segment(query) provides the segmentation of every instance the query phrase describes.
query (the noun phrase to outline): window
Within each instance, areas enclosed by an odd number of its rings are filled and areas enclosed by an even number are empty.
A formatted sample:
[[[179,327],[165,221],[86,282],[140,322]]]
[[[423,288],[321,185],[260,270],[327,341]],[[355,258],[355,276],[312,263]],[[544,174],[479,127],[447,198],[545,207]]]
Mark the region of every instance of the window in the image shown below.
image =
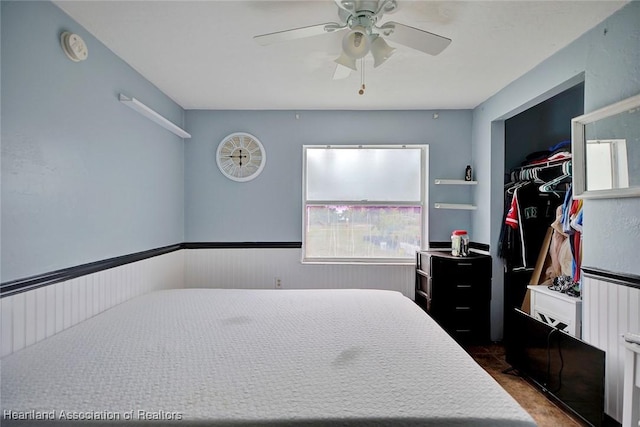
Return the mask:
[[[588,159],[588,164],[586,182],[588,190],[601,190],[621,188],[628,188],[629,184],[626,139],[614,139],[612,140],[588,140],[586,143],[586,155]]]
[[[409,145],[405,146],[303,146],[303,262],[341,262],[414,263],[415,253],[427,239],[427,185],[428,145]]]

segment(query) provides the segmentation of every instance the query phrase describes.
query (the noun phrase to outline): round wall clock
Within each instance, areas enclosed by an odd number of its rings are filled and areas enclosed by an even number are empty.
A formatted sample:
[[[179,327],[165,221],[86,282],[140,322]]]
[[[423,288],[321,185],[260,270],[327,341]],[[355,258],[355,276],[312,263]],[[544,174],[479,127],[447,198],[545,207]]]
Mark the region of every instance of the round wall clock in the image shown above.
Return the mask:
[[[242,132],[237,132],[227,136],[219,143],[216,155],[216,161],[219,169],[229,179],[240,182],[244,182],[249,181],[257,177],[263,170],[266,160],[266,154],[263,146],[259,140],[254,136],[250,134]]]

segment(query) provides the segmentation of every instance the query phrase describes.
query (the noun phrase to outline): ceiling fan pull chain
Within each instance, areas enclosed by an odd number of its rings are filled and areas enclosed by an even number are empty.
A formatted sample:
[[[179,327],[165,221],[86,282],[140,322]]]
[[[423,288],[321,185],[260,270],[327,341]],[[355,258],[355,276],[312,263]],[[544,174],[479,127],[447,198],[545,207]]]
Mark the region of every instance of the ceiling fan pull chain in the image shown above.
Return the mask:
[[[365,62],[363,57],[361,60],[361,87],[359,91],[358,90],[359,95],[363,95],[365,90]]]

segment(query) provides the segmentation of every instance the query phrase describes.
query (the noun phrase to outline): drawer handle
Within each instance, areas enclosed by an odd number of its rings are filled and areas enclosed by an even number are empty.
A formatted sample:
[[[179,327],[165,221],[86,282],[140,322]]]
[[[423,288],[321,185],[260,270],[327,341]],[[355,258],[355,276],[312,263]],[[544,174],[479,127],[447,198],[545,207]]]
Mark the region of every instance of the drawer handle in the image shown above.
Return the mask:
[[[470,333],[471,331],[471,329],[456,329],[456,332],[461,333]]]
[[[456,307],[456,310],[471,310],[471,307]]]
[[[468,262],[458,262],[457,265],[460,266],[472,266],[472,263]]]
[[[464,289],[467,288],[471,288],[471,285],[456,285],[456,288]]]

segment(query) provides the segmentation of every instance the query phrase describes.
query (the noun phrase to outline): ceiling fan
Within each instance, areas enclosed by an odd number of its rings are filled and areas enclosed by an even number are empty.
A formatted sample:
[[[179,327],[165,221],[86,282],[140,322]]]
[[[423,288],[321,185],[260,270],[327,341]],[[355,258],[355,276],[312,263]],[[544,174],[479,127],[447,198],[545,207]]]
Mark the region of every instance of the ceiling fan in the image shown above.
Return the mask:
[[[451,43],[451,39],[422,30],[392,21],[377,25],[385,13],[393,13],[397,8],[397,0],[334,0],[338,7],[339,22],[331,22],[254,36],[254,40],[261,45],[266,45],[329,33],[340,32],[346,33],[342,40],[342,53],[335,61],[337,65],[334,75],[334,79],[347,77],[351,70],[358,71],[356,61],[365,57],[368,53],[372,54],[374,61],[374,67],[381,65],[393,54],[395,48],[389,46],[383,37],[395,43],[432,55],[437,55],[441,52]]]

